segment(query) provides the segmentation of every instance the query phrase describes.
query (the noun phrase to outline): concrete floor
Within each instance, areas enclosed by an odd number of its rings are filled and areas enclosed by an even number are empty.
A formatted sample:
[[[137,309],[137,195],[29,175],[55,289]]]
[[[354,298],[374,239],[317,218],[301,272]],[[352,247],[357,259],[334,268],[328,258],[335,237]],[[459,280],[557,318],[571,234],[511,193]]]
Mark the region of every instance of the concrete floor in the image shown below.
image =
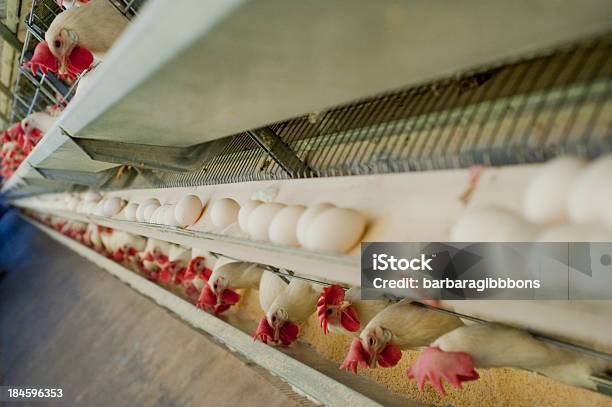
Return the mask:
[[[0,280],[0,385],[39,386],[62,388],[65,396],[57,405],[106,406],[192,406],[290,406],[295,404],[267,381],[229,353],[113,277],[51,239],[12,213],[7,213],[0,221],[0,267],[8,271]]]

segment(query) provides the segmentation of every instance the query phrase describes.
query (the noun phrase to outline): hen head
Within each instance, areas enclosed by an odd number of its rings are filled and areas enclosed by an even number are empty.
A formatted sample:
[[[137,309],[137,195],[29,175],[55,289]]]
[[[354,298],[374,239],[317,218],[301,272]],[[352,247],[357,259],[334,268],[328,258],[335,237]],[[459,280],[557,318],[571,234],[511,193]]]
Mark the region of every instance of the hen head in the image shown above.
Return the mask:
[[[207,282],[210,277],[212,271],[206,267],[205,258],[202,256],[195,256],[189,261],[184,277],[187,280],[191,280],[197,277],[199,277]]]
[[[161,269],[159,279],[164,282],[171,282],[176,284],[180,284],[182,282],[186,268],[182,266],[184,263],[178,259],[173,261],[166,261]],[[159,262],[159,255],[157,255],[158,260]]]
[[[287,313],[284,309],[276,309],[276,310],[269,312],[261,319],[258,327],[254,334],[254,339],[268,344],[288,346],[297,339],[299,333],[299,329],[298,325],[289,320],[289,317]]]
[[[232,290],[224,290],[221,295],[217,295],[212,289],[209,284],[205,284],[199,297],[197,303],[197,307],[216,314],[219,314],[225,311],[240,300],[240,295]]]
[[[365,330],[361,333],[360,337],[353,340],[350,350],[340,368],[357,372],[357,366],[374,368],[378,365],[383,368],[392,367],[398,363],[402,356],[401,349],[396,345],[392,343],[393,334],[387,329],[379,326],[374,328]]]
[[[27,136],[36,139],[43,135],[40,129],[39,129],[37,124],[35,120],[31,117],[27,117],[22,120],[20,124],[22,133]]]
[[[48,31],[46,35],[47,40],[37,44],[32,57],[24,66],[29,67],[36,76],[39,69],[44,76],[50,71],[57,73],[59,77],[75,80],[77,75],[90,68],[94,60],[93,54],[85,48],[78,45],[78,37],[75,32],[66,29],[62,29],[53,35],[53,31]]]
[[[124,244],[113,253],[113,256],[114,260],[118,262],[122,262],[126,260],[130,260],[134,259],[137,255],[138,253],[135,248],[134,248],[127,244]]]
[[[337,285],[332,285],[323,289],[320,297],[317,303],[317,313],[320,323],[320,325],[323,330],[324,334],[328,334],[328,324],[335,326],[340,325],[349,332],[357,332],[360,328],[360,322],[356,311],[348,301],[345,301],[345,292],[343,288]]]

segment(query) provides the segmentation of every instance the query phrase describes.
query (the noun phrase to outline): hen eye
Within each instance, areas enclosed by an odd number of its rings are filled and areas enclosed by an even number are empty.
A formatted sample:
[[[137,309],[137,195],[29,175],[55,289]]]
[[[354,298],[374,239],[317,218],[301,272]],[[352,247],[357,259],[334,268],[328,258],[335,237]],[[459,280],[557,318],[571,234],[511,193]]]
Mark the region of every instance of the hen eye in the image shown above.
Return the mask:
[[[371,347],[374,343],[374,339],[373,338],[369,338],[369,343]]]
[[[57,48],[61,48],[62,43],[61,42],[60,40],[55,40],[54,42],[54,46]]]
[[[214,289],[217,289],[217,284],[216,283],[213,285]]]
[[[271,320],[272,318],[272,322],[275,322],[276,320],[276,316],[272,316]]]
[[[327,315],[331,315],[333,311],[331,310],[333,309],[327,309],[326,312]]]

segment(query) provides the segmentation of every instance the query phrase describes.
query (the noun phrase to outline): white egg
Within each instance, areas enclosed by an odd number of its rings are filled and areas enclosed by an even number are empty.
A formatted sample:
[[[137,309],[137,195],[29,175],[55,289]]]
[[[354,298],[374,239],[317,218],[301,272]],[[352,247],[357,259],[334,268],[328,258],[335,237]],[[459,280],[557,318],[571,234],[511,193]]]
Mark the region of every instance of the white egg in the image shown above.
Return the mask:
[[[308,207],[302,214],[297,224],[297,230],[296,228],[298,242],[303,246],[306,246],[306,242],[307,230],[308,228],[320,214],[327,210],[336,207],[330,203],[319,203]]]
[[[596,223],[608,217],[608,213],[612,207],[612,154],[609,154],[594,161],[585,168],[580,174],[573,186],[568,203],[568,212],[570,220],[575,223]]]
[[[251,200],[241,205],[238,215],[238,220],[240,227],[244,232],[248,233],[248,220],[249,216],[253,210],[262,204],[263,202],[256,200]]]
[[[74,212],[75,211],[76,211],[79,204],[80,204],[80,200],[76,197],[72,197],[68,202],[67,209]]]
[[[111,217],[119,213],[124,206],[125,205],[125,201],[119,197],[112,197],[104,200],[103,211],[103,215],[107,217]]]
[[[528,222],[519,215],[511,211],[501,208],[490,207],[470,210],[463,215],[453,226],[450,233],[450,241],[459,242],[527,242],[532,241],[538,231],[538,227]]]
[[[161,224],[163,219],[164,207],[163,205],[156,208],[150,218],[148,222],[154,224]]]
[[[236,222],[238,217],[238,214],[241,208],[239,204],[234,200],[230,198],[223,198],[215,201],[211,204],[210,211],[210,218],[213,225],[218,228],[224,228]]]
[[[151,222],[153,213],[160,207],[159,203],[150,203],[144,208],[144,212],[143,214],[145,222]]]
[[[197,222],[200,217],[202,213],[203,208],[203,204],[199,197],[194,195],[186,195],[178,202],[174,208],[174,212],[175,222],[179,225],[185,227],[193,224]]]
[[[83,200],[87,202],[97,202],[101,200],[102,196],[99,192],[95,191],[88,191],[83,194]]]
[[[303,205],[291,205],[280,210],[273,218],[268,231],[270,241],[276,244],[297,247],[301,246],[300,245],[297,239],[297,224],[300,217],[306,209]]]
[[[263,203],[252,210],[248,217],[248,232],[250,237],[255,240],[262,241],[269,241],[269,236],[268,231],[273,218],[279,211],[285,207],[285,205],[278,203]]]
[[[89,202],[86,202],[83,208],[83,213],[90,215],[94,215],[95,209],[97,205],[97,202],[91,201],[87,201]]]
[[[125,207],[124,212],[124,213],[126,220],[131,221],[136,221],[137,219],[136,214],[139,207],[139,204],[135,202],[131,202]]]
[[[166,216],[170,216],[174,217],[174,210],[175,205],[165,204],[163,204],[159,209],[158,215],[157,220],[156,218],[158,224],[166,225]],[[174,221],[175,225],[176,221]]]
[[[103,211],[104,204],[106,200],[103,199],[96,203],[94,208],[93,213],[96,216],[100,216],[100,217],[104,216],[104,209]]]
[[[360,241],[364,233],[366,226],[366,219],[364,215],[359,212],[352,209],[344,208],[329,208],[318,215],[307,229],[304,244],[307,249],[342,253],[347,252]]]
[[[546,229],[536,236],[536,241],[541,242],[612,242],[612,230],[611,230],[599,225],[589,224],[567,224]]]
[[[169,226],[179,226],[179,224],[175,216],[176,206],[174,205],[164,205],[163,218],[163,219],[162,223]]]
[[[139,206],[136,213],[136,218],[138,222],[146,222],[145,215],[144,217],[144,212],[146,208],[149,204],[157,204],[157,206],[161,206],[160,205],[159,201],[155,198],[149,198],[142,202]]]
[[[578,157],[564,156],[552,160],[545,164],[530,181],[526,190],[523,201],[523,214],[527,220],[537,223],[544,223],[563,222],[567,217],[567,208],[569,197],[573,184],[586,164],[586,161]]]

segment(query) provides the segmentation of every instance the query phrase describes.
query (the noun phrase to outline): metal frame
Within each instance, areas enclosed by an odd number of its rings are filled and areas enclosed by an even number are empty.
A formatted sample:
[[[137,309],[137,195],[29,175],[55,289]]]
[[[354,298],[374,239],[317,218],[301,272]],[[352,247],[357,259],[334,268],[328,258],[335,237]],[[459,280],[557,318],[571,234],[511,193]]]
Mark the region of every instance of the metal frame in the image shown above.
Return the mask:
[[[219,144],[224,146],[217,156],[200,160],[201,168],[193,171],[168,171],[161,165],[151,167],[151,184],[157,187],[174,187],[278,179],[359,175],[460,168],[476,165],[494,166],[543,162],[562,153],[593,157],[612,151],[612,130],[609,117],[612,107],[612,33],[594,40],[567,46],[552,53],[508,65],[371,97],[320,112],[301,116],[213,141],[217,152]],[[156,156],[164,157],[163,151],[166,147],[155,147]],[[195,147],[202,152],[204,143]]]

